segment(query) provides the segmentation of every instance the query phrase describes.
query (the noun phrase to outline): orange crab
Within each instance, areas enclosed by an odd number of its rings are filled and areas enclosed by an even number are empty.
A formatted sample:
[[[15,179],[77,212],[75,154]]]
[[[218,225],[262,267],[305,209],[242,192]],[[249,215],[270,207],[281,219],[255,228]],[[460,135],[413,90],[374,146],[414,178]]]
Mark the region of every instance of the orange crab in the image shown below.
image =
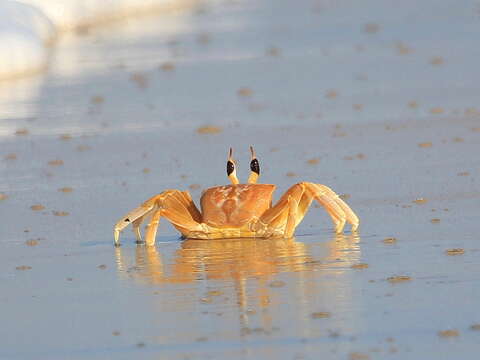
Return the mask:
[[[202,239],[235,238],[261,238],[278,237],[289,238],[293,236],[295,229],[303,219],[313,200],[317,200],[326,210],[331,217],[337,233],[342,232],[346,222],[351,223],[352,231],[356,231],[359,225],[359,219],[347,204],[332,190],[324,185],[307,182],[301,182],[290,187],[276,204],[272,207],[272,195],[276,186],[271,184],[256,184],[260,173],[260,166],[253,147],[249,147],[251,151],[250,175],[246,184],[240,184],[236,174],[236,163],[232,156],[232,148],[230,150],[227,162],[227,174],[232,184],[205,189],[201,197],[201,213],[197,208],[188,191],[168,190],[152,197],[120,219],[114,227],[114,235],[115,245],[119,245],[119,236],[121,231],[131,223],[138,242],[142,241],[140,226],[145,219],[150,218],[145,233],[145,243],[152,246],[155,242],[156,234],[160,218],[165,217],[185,238]]]

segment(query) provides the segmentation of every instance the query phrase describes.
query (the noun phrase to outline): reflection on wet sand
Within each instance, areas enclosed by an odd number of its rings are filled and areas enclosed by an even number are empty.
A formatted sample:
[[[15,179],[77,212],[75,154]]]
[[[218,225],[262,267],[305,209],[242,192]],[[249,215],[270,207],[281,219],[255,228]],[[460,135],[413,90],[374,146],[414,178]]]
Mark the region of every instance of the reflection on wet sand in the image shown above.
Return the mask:
[[[351,311],[353,302],[359,299],[353,299],[349,272],[355,271],[349,267],[358,262],[360,254],[358,235],[333,235],[329,241],[313,241],[305,236],[306,242],[300,242],[295,239],[264,239],[186,240],[180,243],[180,247],[172,253],[170,244],[162,249],[162,244],[155,246],[138,245],[134,248],[115,248],[119,279],[123,281],[133,282],[153,291],[151,301],[160,320],[165,314],[190,313],[193,320],[198,316],[222,316],[222,321],[227,321],[229,330],[223,336],[230,339],[251,334],[271,334],[276,331],[285,331],[281,324],[286,321],[290,332],[308,338],[318,336],[318,322],[310,321],[314,313],[325,310],[323,304],[336,304],[333,309],[330,305],[326,310],[345,313]],[[329,327],[335,329],[344,326],[342,317],[336,316],[329,321]],[[192,325],[192,336],[204,331],[203,327],[196,328]],[[156,339],[164,343],[166,334]],[[350,320],[347,328],[355,328]]]
[[[298,241],[294,238],[286,239],[264,239],[184,240],[172,259],[163,259],[158,247],[138,245],[135,250],[134,261],[126,254],[127,250],[116,248],[116,256],[118,271],[121,278],[130,278],[143,284],[190,283],[199,280],[232,280],[237,291],[238,303],[242,305],[245,294],[245,280],[255,280],[259,284],[258,293],[269,293],[265,288],[270,286],[266,281],[276,274],[282,272],[311,272],[320,269],[327,269],[335,272],[344,271],[357,261],[360,255],[359,246],[360,239],[358,235],[346,235],[342,234],[333,236],[328,242],[322,243],[314,256],[308,252],[313,243],[306,244]]]

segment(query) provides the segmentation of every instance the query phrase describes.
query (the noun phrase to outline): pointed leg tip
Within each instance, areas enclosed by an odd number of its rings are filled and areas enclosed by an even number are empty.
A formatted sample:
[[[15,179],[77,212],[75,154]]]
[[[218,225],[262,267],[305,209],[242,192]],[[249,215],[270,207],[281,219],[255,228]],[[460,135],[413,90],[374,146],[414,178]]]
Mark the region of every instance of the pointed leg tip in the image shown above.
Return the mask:
[[[119,234],[120,234],[119,230],[114,229],[114,242],[115,246],[119,246]]]

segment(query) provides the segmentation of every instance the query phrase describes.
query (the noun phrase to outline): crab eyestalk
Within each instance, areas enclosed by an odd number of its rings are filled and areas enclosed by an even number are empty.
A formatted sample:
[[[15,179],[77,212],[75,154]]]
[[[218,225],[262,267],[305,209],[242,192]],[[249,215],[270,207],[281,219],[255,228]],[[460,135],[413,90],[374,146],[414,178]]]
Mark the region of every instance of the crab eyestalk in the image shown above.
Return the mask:
[[[258,178],[260,174],[260,168],[259,163],[254,150],[253,146],[250,146],[251,155],[250,170],[251,170],[247,183],[252,184],[258,183],[257,182]]]
[[[233,154],[233,150],[234,149],[230,148],[227,163],[227,175],[230,180],[232,184],[239,184],[239,181],[236,174],[236,167],[235,165],[236,163],[232,156]]]

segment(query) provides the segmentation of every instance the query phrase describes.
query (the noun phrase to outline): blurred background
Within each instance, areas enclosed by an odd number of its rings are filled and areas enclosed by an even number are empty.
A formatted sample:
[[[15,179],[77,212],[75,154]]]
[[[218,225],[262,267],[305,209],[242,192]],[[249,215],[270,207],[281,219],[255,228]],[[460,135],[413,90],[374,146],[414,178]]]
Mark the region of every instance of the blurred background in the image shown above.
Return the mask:
[[[319,357],[358,360],[384,358],[413,359],[475,359],[480,333],[477,305],[480,293],[477,217],[480,210],[479,167],[480,134],[479,73],[480,1],[307,0],[303,1],[271,0],[112,0],[106,1],[0,0],[0,211],[3,220],[0,229],[0,316],[5,324],[0,331],[0,359],[158,358],[163,359],[315,359]],[[261,182],[277,184],[276,198],[297,181],[312,181],[330,186],[346,200],[361,219],[360,233],[335,236],[325,210],[313,205],[292,240],[263,241],[258,239],[203,241],[181,240],[173,227],[162,221],[154,248],[136,245],[129,229],[122,233],[122,248],[113,248],[112,227],[119,218],[149,197],[166,189],[189,190],[197,203],[203,189],[227,183],[225,168],[228,147],[234,146],[241,181],[248,177],[249,145],[254,145],[262,168]]]

